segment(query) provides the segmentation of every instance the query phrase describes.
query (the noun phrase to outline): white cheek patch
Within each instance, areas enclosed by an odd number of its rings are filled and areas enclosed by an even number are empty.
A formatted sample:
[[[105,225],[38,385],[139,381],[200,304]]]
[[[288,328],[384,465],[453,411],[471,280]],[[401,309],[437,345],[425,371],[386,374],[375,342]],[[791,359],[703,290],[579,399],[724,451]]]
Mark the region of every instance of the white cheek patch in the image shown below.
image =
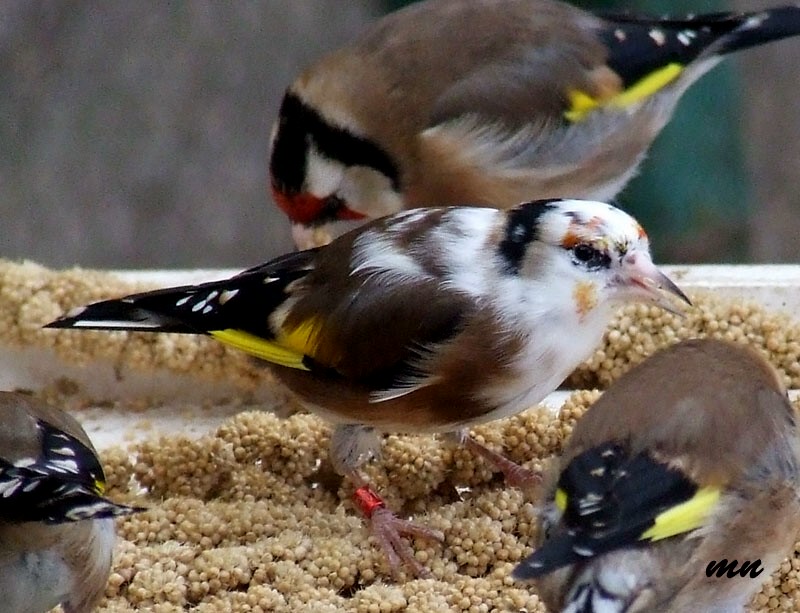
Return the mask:
[[[390,179],[382,173],[372,168],[364,166],[353,166],[344,170],[342,181],[338,194],[347,204],[348,208],[366,215],[371,218],[376,218],[395,213],[404,209],[405,205],[402,195],[394,189]]]
[[[319,198],[325,198],[333,194],[337,193],[341,186],[345,175],[345,167],[340,163],[327,158],[320,153],[313,145],[308,151],[306,166],[306,186],[309,193]]]

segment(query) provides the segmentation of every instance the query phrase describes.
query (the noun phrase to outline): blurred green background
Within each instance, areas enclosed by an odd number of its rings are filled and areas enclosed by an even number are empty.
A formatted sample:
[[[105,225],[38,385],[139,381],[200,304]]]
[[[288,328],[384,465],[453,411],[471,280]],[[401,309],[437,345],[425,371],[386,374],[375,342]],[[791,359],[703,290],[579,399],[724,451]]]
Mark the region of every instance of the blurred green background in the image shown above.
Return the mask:
[[[269,200],[266,171],[269,133],[284,88],[316,57],[347,42],[380,14],[406,3],[393,0],[267,0],[257,3],[219,3],[208,0],[162,3],[89,0],[82,2],[7,0],[0,4],[0,231],[0,256],[33,259],[52,266],[143,267],[209,267],[250,265],[291,249],[287,223]],[[639,174],[618,200],[635,214],[649,231],[659,261],[692,262],[797,261],[798,197],[794,186],[800,169],[800,70],[800,39],[768,46],[725,61],[692,87],[652,149]],[[577,1],[573,3],[593,10],[680,14],[737,8],[753,10],[766,2],[659,0]]]

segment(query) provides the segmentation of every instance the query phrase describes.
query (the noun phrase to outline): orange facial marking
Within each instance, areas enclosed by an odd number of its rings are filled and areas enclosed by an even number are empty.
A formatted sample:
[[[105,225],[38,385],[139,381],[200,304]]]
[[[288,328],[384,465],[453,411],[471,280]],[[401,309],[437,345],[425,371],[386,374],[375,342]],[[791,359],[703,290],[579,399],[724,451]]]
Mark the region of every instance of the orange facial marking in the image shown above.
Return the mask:
[[[576,282],[573,291],[573,295],[576,305],[576,310],[581,322],[585,317],[598,303],[596,288],[595,282],[587,281]]]
[[[571,249],[583,241],[579,235],[575,233],[571,230],[568,230],[564,236],[561,242],[562,247],[566,249]]]
[[[604,223],[602,217],[594,216],[587,221],[572,219],[561,243],[564,248],[570,249],[583,242],[586,242],[587,237],[594,235],[601,236]]]
[[[647,239],[647,235],[645,231],[641,225],[637,224],[637,230],[639,239]]]

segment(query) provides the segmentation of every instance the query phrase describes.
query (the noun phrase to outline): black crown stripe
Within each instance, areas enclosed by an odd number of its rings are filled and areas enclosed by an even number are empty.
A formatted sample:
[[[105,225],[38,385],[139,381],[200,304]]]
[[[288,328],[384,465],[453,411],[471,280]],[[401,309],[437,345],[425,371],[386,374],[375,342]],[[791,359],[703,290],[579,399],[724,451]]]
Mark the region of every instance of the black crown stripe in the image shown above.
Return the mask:
[[[505,263],[507,272],[511,274],[517,274],[528,245],[538,237],[538,224],[540,216],[553,208],[552,203],[560,201],[562,199],[547,199],[528,202],[518,206],[508,212],[504,237],[499,246],[499,252]]]

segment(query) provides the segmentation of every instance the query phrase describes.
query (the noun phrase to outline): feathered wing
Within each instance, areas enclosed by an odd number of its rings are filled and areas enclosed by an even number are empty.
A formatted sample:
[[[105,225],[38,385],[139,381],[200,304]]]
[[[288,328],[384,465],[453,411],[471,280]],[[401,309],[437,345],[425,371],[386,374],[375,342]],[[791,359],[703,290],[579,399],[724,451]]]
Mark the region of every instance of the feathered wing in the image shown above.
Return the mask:
[[[428,347],[454,336],[471,301],[464,295],[443,286],[433,277],[400,279],[391,268],[365,270],[355,274],[340,262],[341,253],[328,249],[298,252],[247,270],[227,280],[153,291],[81,307],[47,326],[53,328],[109,329],[133,331],[205,334],[273,364],[303,370],[312,370],[360,382],[370,389],[412,388],[426,381],[426,373],[419,370]]]
[[[547,25],[520,28],[502,21],[504,16],[484,15],[498,30],[506,33],[502,49],[486,48],[484,58],[439,95],[430,117],[430,127],[473,114],[491,119],[510,130],[528,123],[531,117],[541,118],[544,123],[582,120],[594,109],[611,106],[620,109],[642,102],[680,77],[688,66],[730,53],[800,34],[800,6],[790,6],[750,13],[715,13],[676,19],[629,15],[606,15],[601,19],[569,7],[542,3],[534,11],[541,20],[548,16]],[[516,19],[523,23],[531,6],[516,6]],[[476,6],[486,13],[497,12],[493,8]]]
[[[102,497],[105,485],[103,471],[94,452],[74,437],[38,419],[37,424],[41,434],[42,446],[39,456],[14,460],[0,457],[0,517],[2,521],[13,522],[41,521],[47,523],[58,523],[130,514],[139,509],[113,503]]]
[[[470,177],[468,169],[477,164],[491,171],[477,179],[466,193],[492,194],[494,198],[511,202],[534,183],[539,197],[560,196],[567,187],[571,195],[603,199],[613,197],[628,179],[646,148],[670,117],[683,91],[728,53],[800,34],[800,7],[790,6],[751,14],[717,13],[682,19],[664,19],[614,14],[601,20],[584,13],[566,14],[571,7],[558,7],[543,3],[534,10],[552,13],[547,29],[532,27],[521,30],[505,23],[506,32],[525,32],[521,40],[507,40],[503,53],[489,48],[485,58],[443,90],[433,105],[429,123],[421,134],[422,155],[445,160],[448,175]],[[596,176],[573,174],[573,166],[597,155],[593,163]],[[620,177],[619,162],[612,164],[607,157],[629,161],[630,174]]]
[[[681,471],[657,460],[645,451],[632,456],[621,444],[607,443],[588,450],[574,458],[560,476],[554,504],[563,512],[560,521],[549,538],[514,571],[516,578],[533,579],[568,565],[626,547],[633,547],[690,532],[700,527],[719,499],[720,490],[712,488],[701,488]]]

